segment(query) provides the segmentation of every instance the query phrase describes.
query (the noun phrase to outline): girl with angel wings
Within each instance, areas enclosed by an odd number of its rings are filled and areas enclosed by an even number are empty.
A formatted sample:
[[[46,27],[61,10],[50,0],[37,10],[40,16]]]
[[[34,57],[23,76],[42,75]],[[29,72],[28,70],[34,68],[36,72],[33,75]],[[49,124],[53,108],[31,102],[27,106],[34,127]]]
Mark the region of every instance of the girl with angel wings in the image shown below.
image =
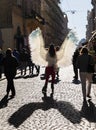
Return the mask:
[[[40,29],[40,28],[35,29],[37,30],[32,31],[32,32],[29,36],[29,45],[31,56],[32,61],[36,64],[40,65],[41,66],[46,66],[45,73],[45,82],[44,86],[42,90],[42,94],[43,92],[44,96],[46,96],[47,88],[49,77],[50,76],[52,77],[51,86],[52,91],[51,96],[53,96],[54,90],[54,86],[55,74],[58,67],[61,67],[65,65],[63,64],[65,64],[67,65],[71,63],[65,63],[68,62],[70,55],[72,56],[73,51],[71,49],[70,54],[65,53],[68,51],[70,45],[70,47],[71,47],[75,46],[70,39],[70,35],[67,36],[67,37],[60,48],[59,51],[56,51],[54,45],[52,44],[51,43],[48,50],[45,49],[45,45],[41,30]]]

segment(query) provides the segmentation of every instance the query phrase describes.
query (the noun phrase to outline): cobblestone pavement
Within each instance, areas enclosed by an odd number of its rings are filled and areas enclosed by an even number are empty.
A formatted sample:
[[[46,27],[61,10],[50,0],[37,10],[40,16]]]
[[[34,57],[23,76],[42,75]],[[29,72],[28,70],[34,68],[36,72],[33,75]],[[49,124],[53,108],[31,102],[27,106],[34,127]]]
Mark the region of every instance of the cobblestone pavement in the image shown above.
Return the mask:
[[[56,82],[55,87],[55,91],[54,96],[52,99],[50,96],[51,89],[50,88],[50,83],[49,81],[48,90],[48,96],[46,99],[42,98],[42,88],[44,84],[44,80],[41,80],[40,75],[44,72],[44,68],[41,68],[40,74],[39,76],[35,77],[29,77],[27,76],[23,78],[20,78],[18,73],[16,80],[14,80],[15,84],[16,92],[16,97],[12,99],[6,100],[4,97],[6,93],[6,79],[0,81],[0,101],[1,99],[0,106],[0,130],[96,130],[96,106],[95,108],[96,100],[94,87],[96,87],[93,83],[92,86],[92,90],[91,94],[92,96],[92,100],[88,100],[88,105],[83,103],[82,96],[81,85],[79,82],[78,84],[72,83],[73,74],[72,70],[72,66],[71,65],[68,67],[64,68],[60,68],[60,77],[58,82]]]

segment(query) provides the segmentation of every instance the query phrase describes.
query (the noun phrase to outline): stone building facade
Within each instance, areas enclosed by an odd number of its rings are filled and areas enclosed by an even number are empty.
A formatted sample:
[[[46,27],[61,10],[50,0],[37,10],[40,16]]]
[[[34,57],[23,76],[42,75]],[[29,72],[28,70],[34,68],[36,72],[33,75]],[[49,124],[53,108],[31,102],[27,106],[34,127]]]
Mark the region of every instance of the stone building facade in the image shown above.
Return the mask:
[[[60,0],[0,0],[0,7],[2,11],[0,13],[0,18],[1,16],[0,23],[0,47],[4,50],[5,50],[9,47],[11,47],[13,50],[16,46],[14,36],[16,33],[17,27],[19,26],[21,30],[22,35],[29,35],[29,33],[38,27],[40,27],[43,33],[44,38],[46,45],[45,45],[47,48],[52,41],[55,45],[61,45],[66,36],[68,32],[68,28],[67,26],[68,20],[66,14],[64,15],[58,5],[59,2],[60,4]]]
[[[89,44],[88,44],[91,51],[90,51],[94,58],[95,63],[96,65],[96,0],[92,0],[91,2],[93,6],[92,10],[88,13],[88,18],[87,16],[88,20],[88,24],[87,26],[86,37],[89,42],[90,40]]]
[[[13,48],[11,49],[15,48],[14,37],[15,32],[16,34],[16,29],[18,25],[21,27],[21,31],[23,32],[23,24],[22,20],[23,21],[21,8],[19,6],[17,1],[16,0],[12,1],[14,0],[0,0],[0,7],[2,11],[0,11],[0,18],[1,16],[0,21],[0,33],[1,31],[0,39],[1,43],[0,41],[0,47],[4,50],[5,50],[9,47]]]
[[[43,0],[43,2],[41,2],[41,13],[42,15],[45,19],[45,23],[46,23],[44,28],[44,32],[43,32],[46,44],[47,47],[51,42],[55,44],[56,45],[61,45],[66,36],[68,32],[68,27],[67,25],[68,21],[66,13],[65,16],[58,5],[58,3],[61,1],[51,0]]]
[[[86,34],[86,39],[89,40],[91,36],[94,29],[94,25],[93,22],[94,24],[93,17],[93,10],[89,11],[87,13],[87,18],[88,24],[86,26],[86,31],[87,29]]]
[[[96,0],[91,0],[91,3],[93,7],[91,11],[88,11],[87,15],[87,19],[88,23],[86,27],[86,31],[87,29],[86,33],[86,37],[88,41],[92,35],[96,30]]]

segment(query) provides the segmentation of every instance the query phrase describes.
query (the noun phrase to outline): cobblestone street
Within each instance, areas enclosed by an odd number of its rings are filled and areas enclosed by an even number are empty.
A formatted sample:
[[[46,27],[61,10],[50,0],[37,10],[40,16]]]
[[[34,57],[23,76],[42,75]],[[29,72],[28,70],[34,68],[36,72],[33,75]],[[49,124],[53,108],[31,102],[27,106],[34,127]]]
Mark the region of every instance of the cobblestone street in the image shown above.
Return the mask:
[[[33,77],[28,77],[20,78],[18,73],[18,76],[17,74],[15,81],[14,79],[16,91],[16,97],[12,99],[6,100],[5,101],[3,97],[5,96],[6,92],[6,79],[0,81],[0,101],[1,99],[0,106],[0,130],[96,130],[96,97],[95,95],[96,91],[95,89],[96,85],[92,83],[92,90],[91,92],[92,100],[88,100],[88,106],[83,104],[82,96],[81,85],[80,83],[76,84],[72,82],[73,78],[73,73],[71,64],[69,67],[61,68],[60,67],[60,71],[59,75],[60,75],[58,82],[55,83],[55,92],[53,98],[50,97],[51,90],[50,87],[50,82],[49,82],[47,95],[49,96],[45,99],[41,97],[43,97],[42,92],[42,88],[44,84],[44,80],[43,80],[39,77],[44,73],[44,69],[43,67],[41,68],[39,76]]]

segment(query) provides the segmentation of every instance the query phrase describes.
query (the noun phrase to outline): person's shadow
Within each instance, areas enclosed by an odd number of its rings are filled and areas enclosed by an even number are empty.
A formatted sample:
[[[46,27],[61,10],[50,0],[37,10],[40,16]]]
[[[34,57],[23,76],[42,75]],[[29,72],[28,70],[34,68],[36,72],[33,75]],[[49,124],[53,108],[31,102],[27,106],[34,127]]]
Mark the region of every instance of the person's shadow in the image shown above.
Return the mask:
[[[88,102],[83,103],[83,105],[81,111],[81,116],[85,118],[90,122],[96,122],[96,109],[95,105],[91,100],[90,98],[88,101]]]
[[[1,99],[0,104],[0,109],[3,108],[7,107],[8,101],[8,97],[6,95]]]
[[[3,108],[7,107],[8,103],[8,101],[12,99],[10,96],[9,99],[7,95],[6,95],[1,99],[0,104],[0,109]]]
[[[39,102],[29,103],[24,105],[20,108],[14,113],[12,114],[8,120],[8,121],[10,125],[15,125],[13,126],[17,128],[29,117],[30,117],[35,110],[42,109],[44,111],[46,111],[52,108],[55,109],[56,109],[66,118],[71,122],[75,124],[78,123],[80,123],[81,119],[81,116],[79,111],[75,109],[71,103],[63,101],[57,101],[52,98],[54,97],[46,97],[48,96],[42,98],[43,102]]]

